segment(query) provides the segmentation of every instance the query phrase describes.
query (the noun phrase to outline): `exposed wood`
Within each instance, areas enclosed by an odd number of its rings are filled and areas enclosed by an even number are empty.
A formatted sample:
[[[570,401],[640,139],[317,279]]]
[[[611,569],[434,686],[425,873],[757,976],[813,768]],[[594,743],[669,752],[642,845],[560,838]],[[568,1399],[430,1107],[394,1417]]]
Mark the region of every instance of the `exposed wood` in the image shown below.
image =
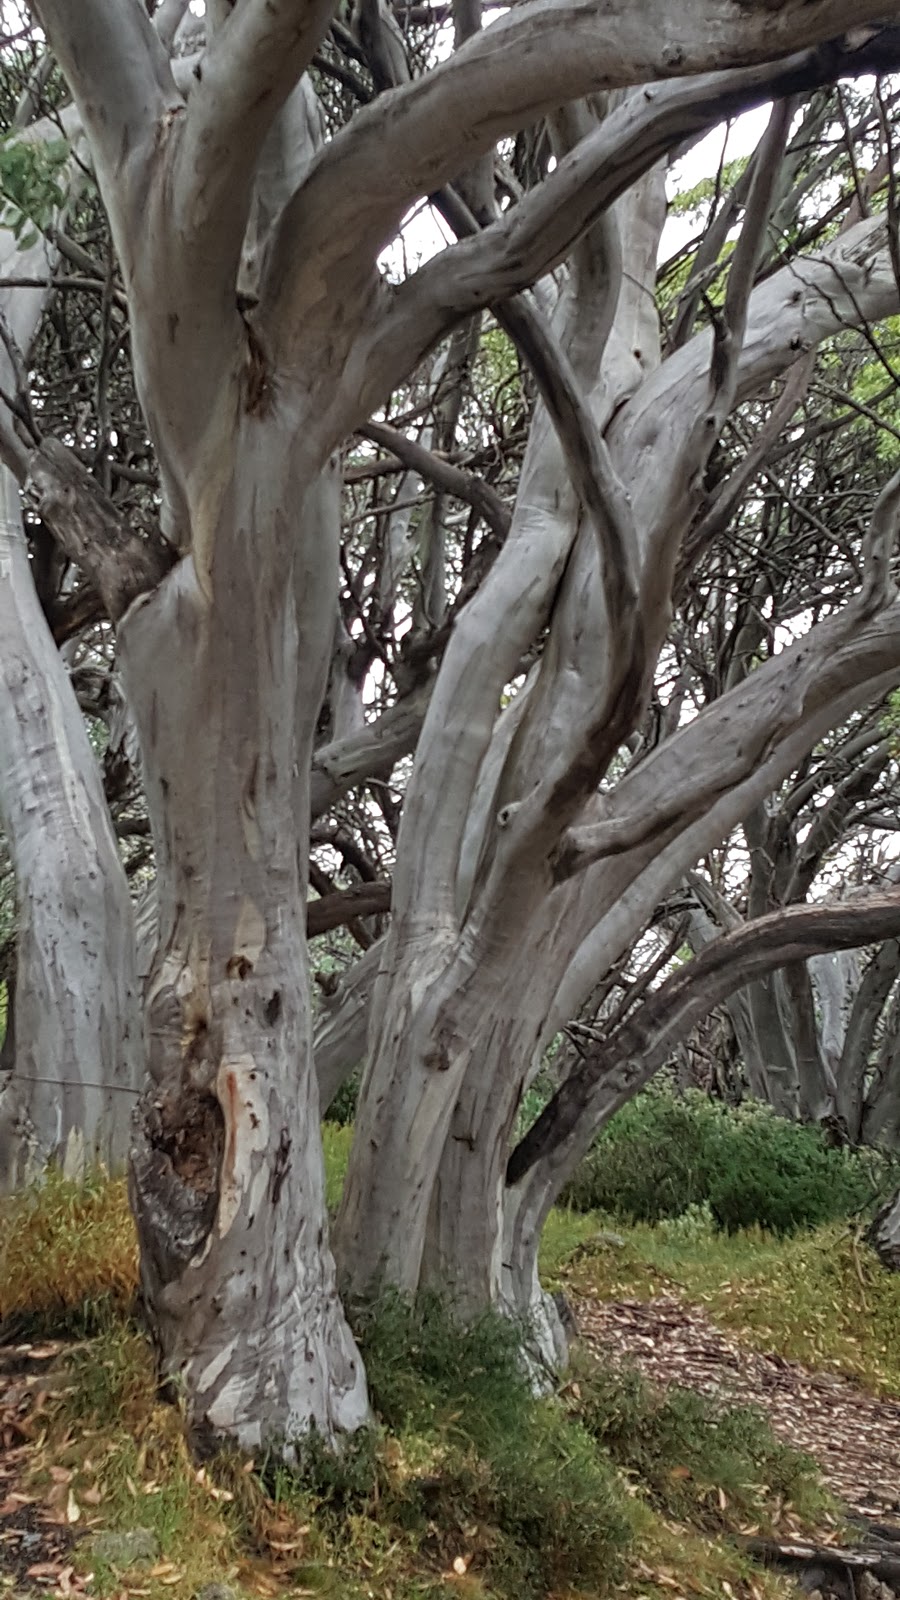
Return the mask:
[[[29,457],[25,493],[63,551],[92,580],[110,618],[117,622],[135,599],[154,590],[174,564],[177,554],[161,537],[143,538],[129,526],[94,478],[65,446],[47,437]]]

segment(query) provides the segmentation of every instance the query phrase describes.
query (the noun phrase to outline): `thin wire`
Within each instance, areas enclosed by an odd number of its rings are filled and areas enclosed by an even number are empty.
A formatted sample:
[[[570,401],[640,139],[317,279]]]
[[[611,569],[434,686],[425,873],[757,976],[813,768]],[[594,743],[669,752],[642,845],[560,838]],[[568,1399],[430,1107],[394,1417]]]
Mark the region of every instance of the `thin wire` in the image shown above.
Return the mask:
[[[28,1076],[12,1071],[9,1083],[26,1082],[65,1087],[88,1088],[100,1090],[104,1092],[120,1092],[138,1096],[142,1094],[143,1090],[120,1085],[99,1083],[86,1080],[69,1080],[54,1078]]]

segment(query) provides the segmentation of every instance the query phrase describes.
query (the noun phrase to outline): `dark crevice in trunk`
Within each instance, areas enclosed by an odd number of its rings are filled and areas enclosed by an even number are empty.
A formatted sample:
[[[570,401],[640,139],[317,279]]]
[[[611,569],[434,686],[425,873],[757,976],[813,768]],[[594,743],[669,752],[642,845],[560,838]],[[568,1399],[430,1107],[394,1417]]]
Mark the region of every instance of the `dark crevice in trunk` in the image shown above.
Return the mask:
[[[189,1262],[203,1249],[218,1208],[220,1176],[226,1126],[218,1101],[210,1094],[190,1089],[180,1097],[155,1095],[145,1103],[136,1123],[131,1158],[130,1196],[145,1251],[150,1254],[154,1278],[163,1285],[179,1278]]]

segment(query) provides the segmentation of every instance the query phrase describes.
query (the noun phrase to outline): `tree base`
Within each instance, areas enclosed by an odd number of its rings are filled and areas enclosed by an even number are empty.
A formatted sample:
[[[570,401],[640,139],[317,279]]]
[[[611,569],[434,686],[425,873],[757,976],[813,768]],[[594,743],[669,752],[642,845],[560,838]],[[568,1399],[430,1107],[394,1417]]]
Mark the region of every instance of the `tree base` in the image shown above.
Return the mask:
[[[869,1241],[883,1264],[888,1270],[900,1271],[900,1189],[876,1215],[869,1233]]]

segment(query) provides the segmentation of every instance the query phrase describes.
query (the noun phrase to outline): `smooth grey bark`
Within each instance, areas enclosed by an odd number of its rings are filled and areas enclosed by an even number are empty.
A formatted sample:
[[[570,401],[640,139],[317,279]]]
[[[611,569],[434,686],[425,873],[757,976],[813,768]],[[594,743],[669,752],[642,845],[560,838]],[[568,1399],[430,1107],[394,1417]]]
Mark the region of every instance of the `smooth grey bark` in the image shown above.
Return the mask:
[[[293,89],[329,15],[312,7],[300,28],[292,6],[242,6],[217,32],[192,85],[189,117],[141,6],[88,3],[77,17],[50,1],[40,11],[75,93],[117,246],[129,301],[135,381],[161,467],[163,532],[178,560],[165,577],[154,573],[127,607],[116,602],[126,555],[102,537],[79,552],[116,623],[123,676],[137,729],[156,855],[159,936],[145,996],[151,1086],[135,1117],[130,1187],[141,1246],[142,1282],[166,1371],[177,1380],[197,1448],[222,1438],[283,1449],[312,1427],[330,1442],[368,1417],[365,1374],[337,1296],[327,1233],[306,940],[306,857],[298,861],[298,841],[309,838],[311,750],[327,672],[337,591],[337,478],[332,453],[348,428],[326,417],[321,323],[310,317],[308,361],[278,366],[262,306],[255,328],[236,302],[237,282],[252,208],[255,234],[282,177],[297,182],[317,128],[306,116],[307,89]],[[300,140],[278,140],[275,124],[281,111]]]
[[[849,680],[839,668],[830,711],[824,632],[813,631],[793,662],[789,651],[705,713],[593,806],[602,819],[574,827],[558,849],[569,806],[604,774],[623,649],[621,613],[612,626],[591,530],[579,529],[577,502],[545,418],[533,427],[510,533],[491,575],[454,630],[429,707],[401,824],[392,926],[373,1008],[369,1065],[338,1228],[340,1262],[357,1290],[383,1275],[409,1288],[425,1273],[471,1299],[500,1297],[502,1151],[531,1062],[697,858],[791,771],[848,698]],[[590,399],[598,426],[618,407],[611,467],[631,496],[632,531],[622,531],[646,576],[641,597],[645,647],[652,656],[668,603],[670,556],[690,515],[691,491],[705,446],[694,420],[712,414],[792,360],[834,300],[815,264],[799,269],[808,291],[798,294],[796,276],[785,300],[772,279],[742,308],[741,274],[729,304],[736,331],[722,387],[710,383],[710,339],[701,336],[645,377],[617,354],[616,321],[588,275],[589,300],[568,280],[556,318],[563,338],[584,370],[602,374]],[[466,836],[472,801],[492,760],[497,703],[519,657],[554,601],[551,631],[528,702],[508,748],[502,771],[492,776],[481,841]],[[892,647],[860,671],[861,698],[898,671]],[[868,248],[860,232],[836,245],[845,290]],[[875,519],[873,552],[893,537],[894,486]],[[834,628],[854,654],[860,639],[852,608]],[[479,878],[460,898],[457,873],[480,858]],[[643,704],[638,675],[626,690],[633,720]],[[606,235],[593,244],[597,262],[610,258]],[[859,606],[882,605],[891,592],[882,588]],[[884,305],[896,303],[896,287],[884,280]],[[879,293],[867,267],[857,283]],[[562,988],[574,1004],[554,1012]],[[491,629],[498,614],[510,619],[502,633]],[[615,726],[616,747],[629,729]]]
[[[384,712],[377,720],[354,733],[320,746],[313,758],[311,797],[311,813],[314,819],[325,812],[349,789],[371,777],[387,777],[398,760],[413,751],[423,720],[430,690],[426,687],[415,691]]]
[[[842,1073],[841,1064],[847,1044],[848,1027],[853,998],[859,988],[860,960],[857,952],[851,950],[814,958],[808,965],[813,990],[822,1061],[831,1084],[837,1116],[846,1124],[853,1142],[860,1138],[861,1106],[856,1106],[854,1089],[849,1085],[853,1072]],[[853,1055],[858,1061],[862,1052],[854,1050]]]
[[[120,1170],[127,1156],[130,1119],[143,1074],[143,1046],[129,893],[111,829],[100,774],[71,684],[35,593],[23,526],[19,487],[8,468],[0,466],[0,812],[15,870],[17,902],[16,976],[4,1077],[0,1091],[0,1192],[39,1176],[51,1161],[74,1175],[96,1160]],[[0,289],[4,337],[0,345],[0,389],[13,394],[20,377],[17,358],[30,350],[46,299],[46,288]],[[53,252],[40,240],[23,248],[10,231],[0,229],[0,256],[5,277],[44,280],[53,263]]]
[[[99,771],[68,676],[49,631],[34,590],[21,521],[18,489],[7,469],[0,467],[0,780],[0,815],[9,844],[17,885],[17,939],[12,1036],[15,1043],[11,1072],[0,1089],[0,1191],[8,1191],[40,1175],[52,1161],[74,1176],[95,1160],[121,1170],[127,1154],[130,1122],[143,1071],[142,1029],[133,964],[133,931],[128,891],[109,821]]]
[[[328,459],[460,316],[523,289],[575,251],[554,329],[528,300],[499,312],[529,353],[543,395],[506,544],[487,582],[457,619],[429,706],[401,828],[394,915],[372,1003],[371,1055],[340,1229],[342,1264],[356,1288],[380,1273],[415,1288],[426,1251],[434,1188],[462,1089],[497,1068],[481,1193],[489,1195],[523,1067],[501,1057],[515,1019],[532,1055],[549,1027],[564,973],[595,931],[595,966],[614,958],[660,894],[869,686],[897,671],[900,635],[884,569],[891,505],[876,524],[857,609],[794,650],[617,792],[610,812],[592,798],[643,711],[667,624],[673,568],[713,443],[735,402],[783,372],[803,345],[897,305],[884,224],[874,220],[817,262],[776,275],[747,310],[788,119],[777,107],[754,180],[717,338],[699,338],[657,368],[649,318],[623,283],[621,242],[641,235],[639,258],[650,272],[656,182],[611,230],[607,210],[677,142],[725,114],[874,57],[846,42],[778,69],[753,64],[880,16],[865,0],[798,0],[752,15],[739,0],[696,0],[675,25],[663,0],[595,7],[541,0],[515,8],[421,78],[380,96],[312,158],[270,229],[252,309],[235,304],[262,168],[280,147],[271,134],[330,23],[329,6],[246,0],[220,20],[186,100],[138,0],[40,0],[37,8],[80,108],[127,286],[137,387],[161,468],[164,532],[182,561],[120,620],[121,647],[142,746],[160,874],[160,944],[148,991],[153,1086],[138,1129],[133,1181],[147,1287],[170,1370],[182,1376],[193,1426],[251,1443],[317,1423],[329,1435],[366,1414],[360,1370],[336,1302],[325,1236],[297,834],[308,828],[313,730],[327,675],[336,597]],[[565,152],[542,195],[449,250],[395,291],[380,279],[376,260],[411,202],[468,169],[501,137],[580,95],[727,67],[738,77],[632,94],[631,109]],[[529,706],[557,706],[548,735],[517,725],[474,840],[467,819],[494,740],[501,695],[546,623],[552,631]],[[487,1209],[477,1248],[492,1258],[481,1280],[492,1292],[500,1218]],[[461,883],[465,848],[479,868]]]
[[[317,571],[306,570],[300,605],[282,576],[289,559],[281,505],[292,504],[302,528],[304,498],[296,474],[285,481],[275,471],[229,485],[204,590],[189,558],[124,620],[119,635],[123,671],[138,729],[157,854],[158,948],[146,993],[151,1088],[135,1126],[130,1188],[142,1247],[142,1283],[164,1352],[165,1368],[183,1387],[189,1424],[197,1443],[228,1436],[248,1449],[279,1436],[289,1445],[312,1425],[328,1440],[360,1424],[367,1412],[364,1372],[339,1303],[327,1238],[305,931],[306,884],[298,866],[297,838],[308,825],[310,748],[330,650],[329,601],[336,581],[336,550],[320,551]],[[258,535],[269,517],[275,526],[269,543],[253,548],[246,537],[251,518]],[[305,503],[315,509],[320,497],[314,478]],[[301,626],[307,646],[302,661],[297,647]]]

